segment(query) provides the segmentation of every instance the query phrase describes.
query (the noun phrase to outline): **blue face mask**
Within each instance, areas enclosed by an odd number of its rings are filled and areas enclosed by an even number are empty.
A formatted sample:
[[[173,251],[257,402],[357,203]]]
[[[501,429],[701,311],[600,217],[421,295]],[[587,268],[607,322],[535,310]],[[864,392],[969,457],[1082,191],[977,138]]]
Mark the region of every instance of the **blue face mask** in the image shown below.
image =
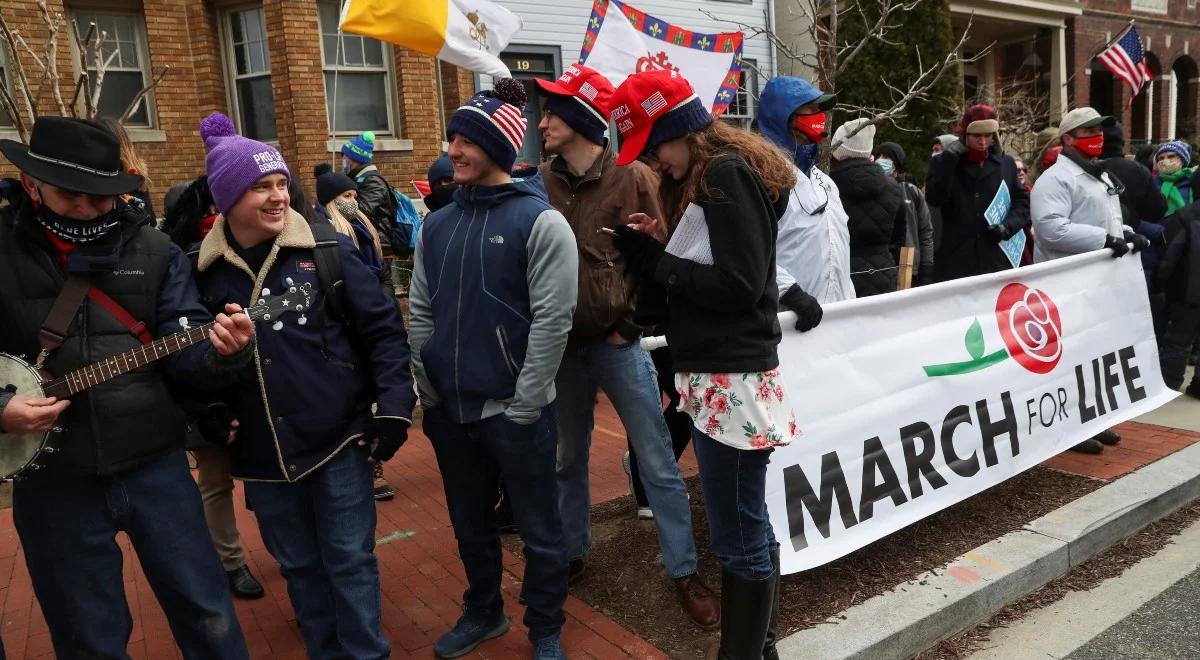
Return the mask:
[[[811,171],[817,161],[820,149],[820,144],[814,143],[810,143],[805,145],[797,147],[794,157],[794,162],[799,169],[807,176],[811,175]]]
[[[895,166],[892,160],[884,158],[876,160],[877,165],[881,168],[885,175],[891,177],[895,169]]]

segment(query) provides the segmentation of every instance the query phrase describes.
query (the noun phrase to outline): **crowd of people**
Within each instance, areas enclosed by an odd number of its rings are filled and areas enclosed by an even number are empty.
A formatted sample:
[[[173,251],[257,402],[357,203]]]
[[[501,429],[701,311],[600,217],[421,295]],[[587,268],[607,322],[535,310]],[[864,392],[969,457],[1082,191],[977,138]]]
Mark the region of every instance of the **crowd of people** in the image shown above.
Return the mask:
[[[618,85],[581,63],[553,81],[537,80],[535,100],[512,78],[471,97],[447,122],[448,153],[429,166],[428,214],[409,238],[396,227],[408,205],[374,164],[374,135],[357,135],[341,146],[341,167],[315,166],[311,190],[275,147],[238,135],[232,120],[217,112],[203,119],[204,176],[171,186],[156,224],[150,178],[119,123],[41,116],[27,145],[3,140],[0,149],[21,175],[0,185],[0,353],[41,356],[39,366],[59,375],[194,326],[214,321],[207,340],[61,400],[6,388],[0,395],[0,430],[9,434],[59,432],[59,450],[14,485],[14,521],[58,657],[123,657],[131,630],[115,533],[127,533],[185,658],[245,658],[248,653],[230,597],[262,598],[264,590],[246,566],[233,511],[233,479],[240,479],[268,551],[278,563],[310,658],[387,658],[391,648],[382,630],[374,500],[396,495],[381,468],[407,441],[415,405],[434,450],[466,579],[461,618],[433,646],[438,658],[457,658],[509,630],[501,596],[501,529],[512,525],[524,541],[523,616],[535,659],[566,658],[560,635],[569,583],[585,574],[591,545],[589,458],[597,393],[606,393],[628,434],[626,465],[640,518],[654,520],[666,575],[684,613],[702,630],[721,630],[715,658],[777,659],[779,552],[765,503],[766,470],[773,450],[801,434],[781,373],[777,351],[780,311],[794,311],[796,332],[816,328],[828,303],[1014,268],[1094,250],[1141,253],[1167,385],[1179,389],[1200,329],[1200,181],[1187,143],[1173,140],[1153,149],[1150,163],[1126,157],[1120,125],[1088,107],[1061,116],[1037,177],[1001,147],[1002,119],[990,105],[970,105],[953,132],[934,138],[924,187],[908,177],[915,157],[893,142],[875,143],[876,125],[863,118],[828,126],[835,95],[796,77],[776,77],[763,88],[753,131],[717,120],[678,71],[637,72]],[[696,453],[720,594],[698,570],[689,495],[676,461],[690,443]],[[299,287],[316,292],[313,306],[256,327],[242,308]],[[546,163],[513,172],[527,127],[523,108],[538,101]],[[408,328],[394,294],[397,258],[412,255]],[[1107,431],[1074,448],[1095,453],[1121,438]],[[665,334],[668,347],[643,352],[640,337]],[[66,325],[56,344],[44,343],[52,322]],[[199,477],[190,474],[183,448],[192,450]],[[1184,389],[1200,398],[1200,380]]]

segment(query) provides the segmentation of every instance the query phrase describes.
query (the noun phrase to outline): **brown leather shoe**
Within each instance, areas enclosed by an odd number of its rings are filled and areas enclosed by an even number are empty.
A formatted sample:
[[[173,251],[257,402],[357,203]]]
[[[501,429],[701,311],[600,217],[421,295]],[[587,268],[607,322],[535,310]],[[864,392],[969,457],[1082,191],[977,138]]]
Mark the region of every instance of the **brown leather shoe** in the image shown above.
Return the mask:
[[[704,630],[714,630],[720,626],[721,619],[720,602],[714,593],[708,588],[696,573],[673,580],[681,606],[691,619]]]

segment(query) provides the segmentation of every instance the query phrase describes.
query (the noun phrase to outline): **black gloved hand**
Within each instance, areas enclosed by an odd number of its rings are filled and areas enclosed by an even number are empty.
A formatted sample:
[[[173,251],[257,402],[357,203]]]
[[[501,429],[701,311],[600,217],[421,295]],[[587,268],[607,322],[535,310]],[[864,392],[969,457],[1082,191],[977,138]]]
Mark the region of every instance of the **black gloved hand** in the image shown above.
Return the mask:
[[[1140,234],[1130,231],[1124,231],[1124,241],[1128,243],[1132,243],[1132,252],[1136,254],[1140,252],[1144,249],[1150,246],[1150,240]]]
[[[1012,237],[1012,232],[1005,222],[1001,222],[996,224],[988,226],[984,232],[984,236],[990,241],[997,244]]]
[[[1104,247],[1113,251],[1113,258],[1118,258],[1125,255],[1129,252],[1129,247],[1124,238],[1120,238],[1109,235],[1110,236],[1106,236]]]
[[[645,277],[652,276],[665,249],[664,245],[648,234],[636,230],[626,225],[619,225],[614,228],[614,246],[620,251],[626,262],[627,269]]]
[[[370,448],[370,457],[380,463],[390,460],[398,450],[407,441],[409,423],[403,419],[383,417],[373,417],[368,424],[364,440]]]
[[[806,332],[816,327],[820,322],[823,316],[823,310],[816,298],[802,290],[797,284],[793,284],[779,299],[779,303],[789,310],[797,314],[796,329],[801,332]]]
[[[236,418],[231,408],[223,403],[214,403],[205,408],[196,419],[195,427],[205,441],[217,447],[224,447],[230,443],[230,434],[233,423]]]
[[[968,148],[962,140],[954,140],[949,145],[944,148],[945,151],[957,157],[960,157],[964,155],[968,152]]]
[[[934,265],[931,263],[926,263],[922,262],[918,269],[916,281],[916,286],[926,286],[935,282],[934,275]]]

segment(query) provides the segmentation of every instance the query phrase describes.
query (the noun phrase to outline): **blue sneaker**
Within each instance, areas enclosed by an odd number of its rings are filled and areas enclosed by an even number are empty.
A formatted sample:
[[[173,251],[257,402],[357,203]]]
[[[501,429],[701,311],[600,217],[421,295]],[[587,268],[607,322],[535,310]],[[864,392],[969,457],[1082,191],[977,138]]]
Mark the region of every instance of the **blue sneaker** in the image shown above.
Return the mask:
[[[561,645],[560,636],[559,634],[533,641],[533,660],[567,660],[567,657]]]
[[[459,619],[453,629],[440,637],[434,647],[434,653],[439,658],[456,658],[467,654],[483,642],[501,636],[509,630],[509,620],[501,613],[496,622],[479,623],[471,620],[465,615]]]

